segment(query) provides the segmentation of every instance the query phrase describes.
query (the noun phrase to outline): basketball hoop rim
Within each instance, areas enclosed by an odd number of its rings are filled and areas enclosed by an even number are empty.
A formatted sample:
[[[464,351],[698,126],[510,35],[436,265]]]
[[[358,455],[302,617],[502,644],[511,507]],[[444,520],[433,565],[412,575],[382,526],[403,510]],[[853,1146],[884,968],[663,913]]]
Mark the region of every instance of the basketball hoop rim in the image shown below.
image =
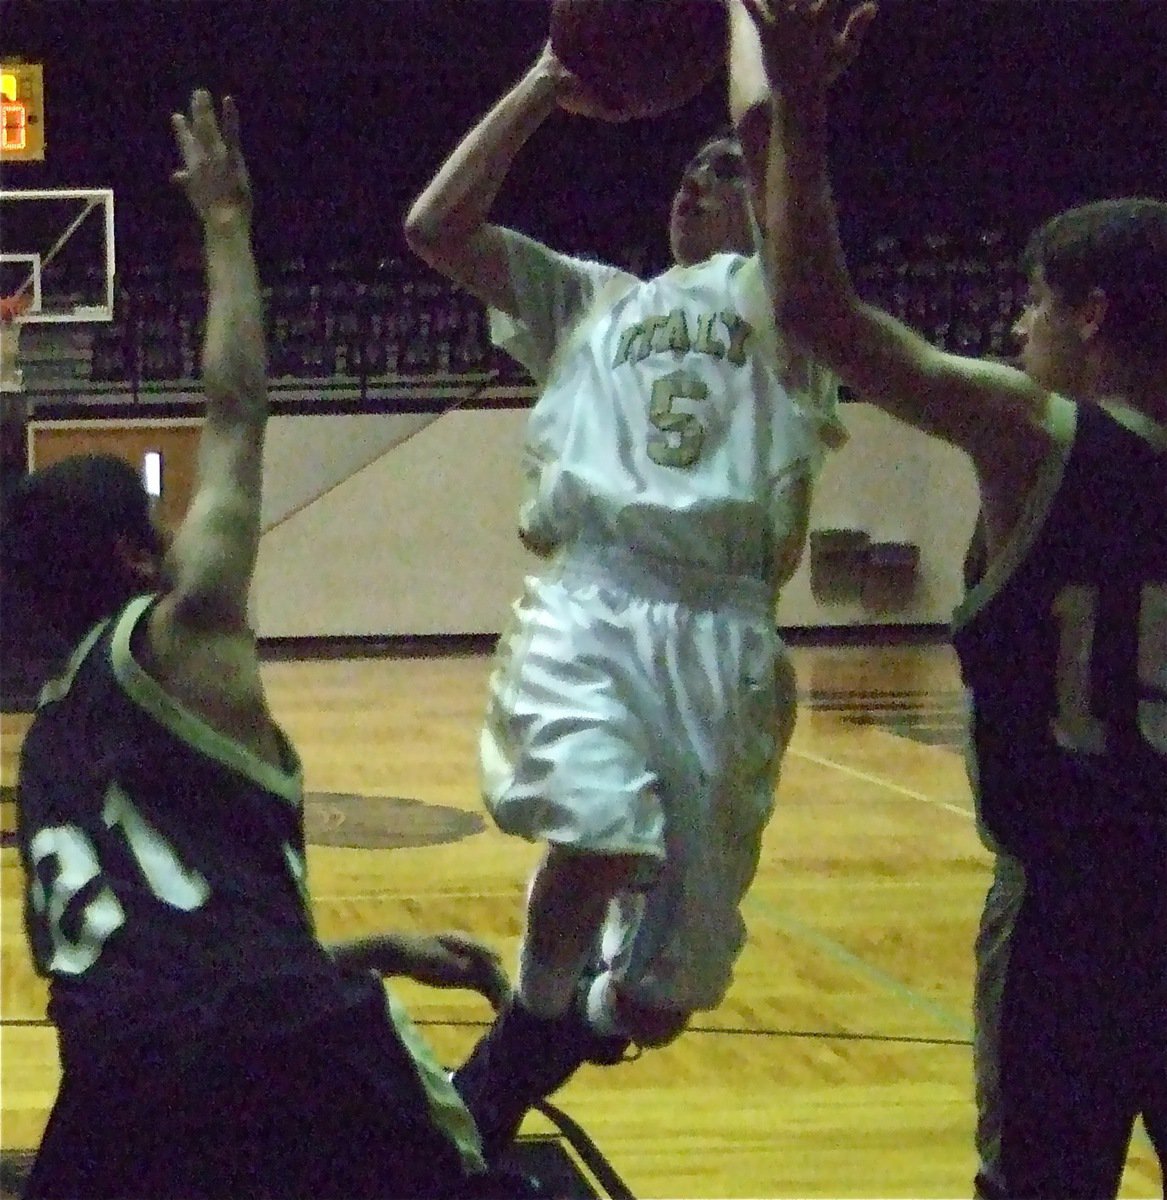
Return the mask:
[[[8,295],[0,296],[0,324],[8,326],[18,324],[31,307],[32,303],[32,295],[26,291]]]
[[[19,348],[23,324],[22,316],[31,305],[31,296],[19,292],[11,296],[0,297],[0,394],[6,395],[23,391],[23,374],[19,365]]]

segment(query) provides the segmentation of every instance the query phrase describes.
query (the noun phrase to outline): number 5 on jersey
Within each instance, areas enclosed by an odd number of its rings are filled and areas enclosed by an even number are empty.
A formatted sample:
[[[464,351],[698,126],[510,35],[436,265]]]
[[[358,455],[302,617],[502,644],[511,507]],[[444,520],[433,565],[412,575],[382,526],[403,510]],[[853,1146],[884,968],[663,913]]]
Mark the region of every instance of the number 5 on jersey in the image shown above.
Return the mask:
[[[663,466],[685,468],[694,465],[701,454],[705,433],[704,427],[694,414],[675,409],[675,401],[682,399],[701,402],[708,398],[708,386],[692,371],[678,370],[655,380],[652,390],[649,411],[649,420],[659,433],[649,436],[647,454],[652,461]]]

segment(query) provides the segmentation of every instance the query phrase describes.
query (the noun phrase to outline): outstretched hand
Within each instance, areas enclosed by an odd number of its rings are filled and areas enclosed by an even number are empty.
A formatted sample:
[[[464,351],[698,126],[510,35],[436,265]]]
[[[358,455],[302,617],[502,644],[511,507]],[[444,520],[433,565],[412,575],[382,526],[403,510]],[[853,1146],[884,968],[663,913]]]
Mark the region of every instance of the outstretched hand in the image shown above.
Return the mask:
[[[225,97],[222,102],[222,129],[217,120],[212,99],[207,91],[200,89],[192,94],[189,115],[173,114],[171,120],[183,166],[171,176],[185,191],[194,209],[204,223],[251,213],[251,196],[249,178],[241,147],[238,113],[232,97]]]
[[[419,982],[438,987],[466,988],[481,992],[497,1010],[510,994],[510,983],[497,952],[467,935],[453,932],[432,935],[414,934],[397,934],[396,939],[404,961],[400,972]]]
[[[858,55],[866,29],[877,14],[876,0],[741,0],[758,31],[767,72],[772,86],[787,95],[824,90],[843,74]]]
[[[374,971],[384,976],[403,976],[431,986],[447,988],[466,988],[482,993],[497,1010],[510,995],[510,983],[497,953],[470,936],[455,932],[428,934],[392,932],[346,940],[326,946],[328,953],[343,970]]]

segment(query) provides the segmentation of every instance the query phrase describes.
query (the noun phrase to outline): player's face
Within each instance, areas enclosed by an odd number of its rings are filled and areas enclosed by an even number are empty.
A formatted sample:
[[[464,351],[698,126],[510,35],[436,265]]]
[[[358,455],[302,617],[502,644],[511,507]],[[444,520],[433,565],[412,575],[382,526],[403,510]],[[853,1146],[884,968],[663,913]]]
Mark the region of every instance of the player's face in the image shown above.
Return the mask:
[[[721,139],[702,148],[686,168],[673,201],[670,217],[670,241],[675,261],[682,265],[691,265],[705,260],[715,253],[730,251],[749,253],[754,249],[743,155],[736,143]]]
[[[1014,333],[1020,343],[1019,360],[1022,367],[1030,377],[1043,386],[1072,396],[1081,393],[1086,362],[1079,322],[1074,309],[1050,287],[1039,268],[1031,279],[1024,309],[1014,325]]]
[[[150,591],[173,587],[175,583],[167,569],[167,557],[172,538],[155,513],[151,517],[153,539],[144,545],[139,538],[118,538],[118,557],[132,584],[139,590]]]

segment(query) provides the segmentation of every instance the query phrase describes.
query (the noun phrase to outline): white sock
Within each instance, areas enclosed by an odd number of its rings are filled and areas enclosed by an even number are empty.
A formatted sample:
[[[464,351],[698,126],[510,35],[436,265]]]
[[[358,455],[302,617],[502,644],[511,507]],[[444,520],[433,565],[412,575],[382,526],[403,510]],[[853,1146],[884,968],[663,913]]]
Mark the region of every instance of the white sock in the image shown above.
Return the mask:
[[[589,1024],[595,1032],[603,1036],[618,1037],[626,1036],[618,1021],[615,1010],[615,994],[614,979],[610,971],[604,971],[593,980],[588,992],[586,1004],[586,1016]]]

